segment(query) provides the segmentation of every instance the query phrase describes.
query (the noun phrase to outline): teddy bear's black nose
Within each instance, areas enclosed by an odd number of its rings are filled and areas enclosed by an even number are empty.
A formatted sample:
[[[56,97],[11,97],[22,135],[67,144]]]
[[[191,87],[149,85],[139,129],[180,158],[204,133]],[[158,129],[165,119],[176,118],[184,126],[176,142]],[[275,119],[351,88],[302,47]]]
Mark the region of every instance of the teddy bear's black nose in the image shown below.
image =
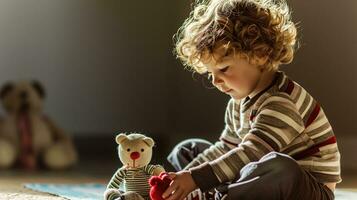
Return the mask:
[[[22,91],[19,95],[21,99],[27,99],[28,95],[25,91]]]

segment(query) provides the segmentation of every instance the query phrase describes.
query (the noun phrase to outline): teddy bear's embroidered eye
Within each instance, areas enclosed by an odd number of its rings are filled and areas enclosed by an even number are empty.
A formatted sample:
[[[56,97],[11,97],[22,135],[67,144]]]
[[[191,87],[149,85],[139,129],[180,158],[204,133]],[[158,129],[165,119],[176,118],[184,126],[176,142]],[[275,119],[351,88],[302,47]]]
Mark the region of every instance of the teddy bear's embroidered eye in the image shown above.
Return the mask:
[[[128,148],[127,151],[130,152],[130,148]]]
[[[142,147],[141,152],[144,152],[144,149]]]

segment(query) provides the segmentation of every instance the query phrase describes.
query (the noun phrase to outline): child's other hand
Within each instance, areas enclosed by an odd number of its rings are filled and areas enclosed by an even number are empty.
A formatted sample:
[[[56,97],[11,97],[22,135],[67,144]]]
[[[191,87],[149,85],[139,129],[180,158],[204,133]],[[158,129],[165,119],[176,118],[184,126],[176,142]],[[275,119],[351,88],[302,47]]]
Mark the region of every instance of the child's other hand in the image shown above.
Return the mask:
[[[162,197],[167,200],[181,200],[187,197],[188,194],[197,188],[197,186],[194,181],[189,171],[179,171],[181,172],[174,173],[170,173],[168,174],[172,181],[170,185],[163,194]]]

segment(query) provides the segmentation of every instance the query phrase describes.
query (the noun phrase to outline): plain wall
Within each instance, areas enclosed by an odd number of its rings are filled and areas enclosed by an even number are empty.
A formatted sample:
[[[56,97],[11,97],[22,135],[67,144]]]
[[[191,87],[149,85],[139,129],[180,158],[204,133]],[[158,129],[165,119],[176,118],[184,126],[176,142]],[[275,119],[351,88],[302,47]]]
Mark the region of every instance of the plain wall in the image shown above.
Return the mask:
[[[75,135],[104,134],[123,131],[145,131],[159,132],[167,129],[168,111],[168,58],[172,55],[170,50],[172,33],[167,32],[173,14],[166,10],[170,3],[164,0],[145,4],[136,3],[131,1],[55,0],[1,0],[0,5],[0,59],[1,65],[0,84],[10,80],[29,79],[37,79],[41,81],[47,90],[48,98],[45,103],[45,111],[48,115],[56,120],[59,125]]]

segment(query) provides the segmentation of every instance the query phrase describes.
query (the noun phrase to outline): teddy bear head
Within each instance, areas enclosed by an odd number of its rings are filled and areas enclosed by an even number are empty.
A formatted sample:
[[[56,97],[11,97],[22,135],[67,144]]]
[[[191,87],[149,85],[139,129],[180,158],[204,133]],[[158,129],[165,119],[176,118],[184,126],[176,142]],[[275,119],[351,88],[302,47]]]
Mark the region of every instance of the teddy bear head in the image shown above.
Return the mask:
[[[3,85],[0,91],[0,97],[4,108],[6,112],[11,113],[30,112],[34,112],[42,110],[44,97],[45,97],[45,91],[41,84],[37,81],[22,81],[18,82],[9,82]]]
[[[153,139],[144,135],[136,133],[135,133],[127,135],[125,134],[120,134],[116,136],[116,141],[118,145],[118,152],[120,160],[123,164],[125,166],[131,168],[138,168],[143,167],[150,163],[152,156],[152,149],[154,145],[154,143]]]

